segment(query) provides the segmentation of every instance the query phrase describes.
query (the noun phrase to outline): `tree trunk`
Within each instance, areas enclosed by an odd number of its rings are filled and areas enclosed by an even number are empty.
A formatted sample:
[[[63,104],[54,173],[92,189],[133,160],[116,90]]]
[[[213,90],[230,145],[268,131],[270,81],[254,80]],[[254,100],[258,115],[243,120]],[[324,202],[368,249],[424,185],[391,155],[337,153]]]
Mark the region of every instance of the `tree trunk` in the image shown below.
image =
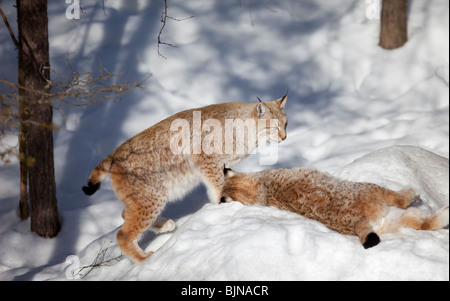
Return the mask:
[[[28,200],[28,177],[27,156],[26,130],[28,115],[28,111],[25,96],[26,98],[26,92],[19,88],[19,133],[18,137],[19,145],[20,171],[20,191],[19,214],[20,218],[23,220],[27,219],[29,215]],[[24,72],[23,72],[25,61],[25,55],[21,49],[20,45],[24,43],[19,42],[18,51],[18,82],[20,86],[25,86]],[[21,27],[19,20],[19,9],[18,11],[19,41],[21,37],[20,31]],[[19,7],[18,3],[17,1],[17,7]]]
[[[21,116],[19,134],[18,138],[19,140],[19,146],[20,168],[20,190],[19,213],[19,217],[23,220],[27,219],[29,215],[28,202],[28,173],[27,160],[26,130],[26,125],[24,121],[27,119],[26,114],[22,107],[23,103],[22,102],[23,97],[19,96],[19,115]],[[19,79],[19,84],[22,85],[24,84]]]
[[[406,43],[407,39],[407,0],[382,0],[381,25],[379,46],[386,49],[394,49],[400,47]]]
[[[43,237],[55,237],[60,229],[56,195],[56,187],[54,175],[52,111],[52,101],[46,96],[50,91],[49,49],[48,34],[47,0],[17,0],[19,39],[19,82],[23,81],[22,85],[35,91],[20,91],[21,114],[25,113],[26,119],[22,120],[26,141],[26,149],[24,161],[28,171],[28,190],[30,205],[31,231]]]

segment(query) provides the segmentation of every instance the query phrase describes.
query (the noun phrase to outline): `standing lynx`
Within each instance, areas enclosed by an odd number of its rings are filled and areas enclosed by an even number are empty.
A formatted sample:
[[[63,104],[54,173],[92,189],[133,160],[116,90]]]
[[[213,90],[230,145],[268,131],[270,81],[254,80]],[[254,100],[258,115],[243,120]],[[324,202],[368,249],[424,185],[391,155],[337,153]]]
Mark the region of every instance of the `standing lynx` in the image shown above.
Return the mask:
[[[257,148],[259,142],[279,142],[286,139],[286,131],[287,119],[283,109],[287,100],[286,96],[270,102],[248,103],[223,103],[180,112],[154,125],[126,141],[100,163],[92,172],[88,180],[88,186],[84,186],[83,191],[89,196],[97,191],[105,177],[109,174],[112,186],[117,196],[125,205],[122,215],[125,222],[117,234],[118,243],[124,253],[137,262],[141,262],[150,256],[153,252],[145,253],[138,245],[138,238],[148,227],[158,233],[174,230],[175,221],[158,216],[167,202],[181,198],[203,181],[206,186],[211,203],[219,203],[221,190],[224,182],[223,166],[231,167],[239,163]]]
[[[424,216],[418,209],[413,207],[407,208],[411,202],[420,199],[412,189],[407,189],[397,192],[369,183],[360,183],[340,180],[329,175],[310,168],[301,168],[270,170],[247,174],[237,173],[225,168],[224,172],[226,180],[222,193],[221,202],[238,201],[246,205],[256,205],[273,206],[280,209],[289,210],[322,223],[334,230],[344,234],[357,235],[364,248],[369,248],[378,244],[380,240],[377,234],[396,232],[401,227],[407,227],[424,230],[438,230],[449,224],[449,205],[445,206],[431,216]],[[392,219],[385,218],[388,212],[390,204],[404,209],[400,215]]]

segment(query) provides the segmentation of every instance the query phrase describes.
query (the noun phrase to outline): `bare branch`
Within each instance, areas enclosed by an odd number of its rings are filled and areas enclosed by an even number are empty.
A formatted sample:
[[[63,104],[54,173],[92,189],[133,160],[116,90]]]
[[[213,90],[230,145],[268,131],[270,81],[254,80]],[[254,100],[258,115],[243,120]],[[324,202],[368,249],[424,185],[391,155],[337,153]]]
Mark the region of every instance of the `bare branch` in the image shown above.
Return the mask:
[[[9,146],[4,144],[2,139],[9,135],[17,135],[20,123],[25,124],[36,124],[29,118],[25,118],[19,112],[18,98],[19,90],[28,92],[36,96],[40,102],[51,102],[54,108],[64,117],[65,117],[61,109],[66,106],[84,106],[96,103],[106,99],[115,100],[120,100],[121,97],[136,88],[145,88],[144,84],[147,79],[151,77],[151,74],[139,81],[135,79],[129,79],[125,73],[115,74],[109,72],[100,61],[99,66],[98,74],[94,76],[92,71],[83,73],[74,70],[71,65],[67,56],[67,65],[71,71],[69,76],[63,75],[52,69],[50,71],[58,80],[46,78],[47,84],[51,91],[43,91],[28,87],[15,82],[0,78],[0,162],[8,163],[13,155],[16,151],[17,145]],[[58,126],[54,124],[38,124],[50,130],[58,130]],[[28,115],[32,115],[28,108],[22,108]],[[45,70],[49,66],[42,66],[41,71]],[[44,75],[45,71],[40,73]]]
[[[160,53],[160,45],[166,45],[172,47],[177,48],[177,46],[170,43],[164,42],[161,40],[161,36],[164,29],[166,25],[167,19],[170,19],[176,21],[183,21],[189,19],[194,18],[194,16],[192,16],[180,19],[176,18],[173,17],[168,15],[168,9],[167,0],[164,0],[164,10],[161,15],[161,19],[162,25],[161,27],[157,38],[158,42],[157,46],[158,50],[158,55],[166,59],[168,58]]]
[[[104,248],[105,243],[103,243],[97,255],[91,264],[86,266],[81,267],[74,271],[74,276],[80,275],[82,279],[83,278],[85,277],[95,268],[99,268],[103,266],[107,266],[110,262],[117,261],[119,261],[123,256],[122,254],[118,256],[108,259],[105,260],[106,255],[109,249],[118,245],[115,245],[111,246],[112,241],[111,240],[106,248]],[[82,272],[86,269],[88,270],[83,275]]]
[[[36,94],[49,99],[49,101],[59,101],[62,103],[68,103],[74,106],[86,105],[95,103],[105,99],[118,98],[136,88],[144,88],[144,82],[151,77],[151,73],[141,81],[135,79],[132,81],[127,78],[120,83],[110,84],[106,83],[116,78],[124,77],[124,73],[116,74],[109,73],[106,69],[101,67],[97,77],[93,77],[91,72],[81,73],[73,71],[71,77],[65,77],[52,69],[51,71],[64,78],[64,81],[50,80],[46,78],[48,85],[52,88],[52,92],[48,92],[27,87],[14,82],[9,81],[5,79],[0,79],[0,83],[7,85],[9,89],[16,88]]]
[[[16,38],[15,37],[14,33],[6,17],[6,16],[1,8],[0,9],[0,15],[1,15],[4,22],[6,26],[13,41],[13,42],[17,49],[19,49],[19,44]]]
[[[251,23],[252,27],[254,26],[253,9],[253,4],[252,0],[247,0],[248,6],[249,16]],[[277,13],[278,12],[274,9],[270,7],[263,1],[265,0],[259,0],[259,1],[265,8],[273,13]],[[241,0],[237,0],[239,1],[239,6],[241,9],[242,5]]]
[[[104,15],[106,16],[105,4],[104,0],[102,0],[102,6]]]
[[[173,47],[177,47],[173,45],[168,43],[166,43],[161,41],[161,36],[164,29],[166,25],[167,15],[168,7],[167,3],[167,0],[164,0],[164,10],[161,16],[161,22],[163,23],[161,27],[157,38],[158,40],[158,55],[166,59],[168,58],[161,54],[160,49],[160,45],[162,44],[167,45]]]

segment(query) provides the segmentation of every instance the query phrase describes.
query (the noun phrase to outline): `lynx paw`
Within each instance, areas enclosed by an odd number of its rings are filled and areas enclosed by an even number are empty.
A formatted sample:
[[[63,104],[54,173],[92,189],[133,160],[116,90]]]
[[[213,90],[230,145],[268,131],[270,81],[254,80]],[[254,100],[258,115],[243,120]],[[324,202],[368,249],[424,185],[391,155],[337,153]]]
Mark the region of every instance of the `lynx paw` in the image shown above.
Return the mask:
[[[150,257],[154,252],[150,251],[150,252],[145,253],[142,255],[135,257],[130,257],[130,259],[131,259],[133,263],[137,265],[141,263]]]
[[[415,207],[420,204],[422,203],[422,201],[419,194],[413,189],[412,188],[409,188],[402,190],[402,192],[404,196],[404,202],[403,206],[399,206],[402,208],[405,208],[413,204],[414,206]]]
[[[158,233],[162,233],[169,232],[175,229],[176,227],[176,223],[171,219],[169,219],[159,216],[157,218],[150,227],[153,232]]]
[[[434,221],[436,224],[436,228],[439,228],[437,229],[448,227],[449,223],[449,205],[447,205],[438,210],[435,214],[433,214]]]
[[[159,230],[158,232],[161,233],[169,232],[175,229],[176,228],[176,224],[172,219],[168,219],[162,226]]]

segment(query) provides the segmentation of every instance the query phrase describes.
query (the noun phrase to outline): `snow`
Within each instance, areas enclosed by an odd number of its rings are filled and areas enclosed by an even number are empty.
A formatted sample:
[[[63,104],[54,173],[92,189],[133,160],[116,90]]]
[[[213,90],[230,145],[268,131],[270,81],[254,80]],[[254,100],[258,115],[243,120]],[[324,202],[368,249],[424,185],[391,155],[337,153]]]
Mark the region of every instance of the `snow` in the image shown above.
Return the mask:
[[[268,168],[313,166],[345,179],[371,182],[396,190],[411,186],[420,193],[423,202],[418,208],[429,215],[449,202],[449,1],[411,1],[408,20],[409,41],[400,49],[387,51],[378,47],[379,20],[366,17],[369,4],[364,1],[298,1],[290,0],[257,2],[237,1],[169,0],[169,15],[179,19],[196,16],[182,21],[169,20],[161,40],[174,44],[177,48],[161,45],[160,50],[167,59],[158,56],[156,40],[161,24],[162,1],[117,1],[105,1],[105,12],[100,1],[84,1],[80,19],[67,20],[64,13],[68,5],[63,1],[49,1],[49,25],[52,69],[67,73],[66,54],[70,54],[71,65],[81,72],[98,69],[99,61],[112,72],[126,71],[131,78],[141,79],[151,73],[145,90],[135,90],[118,102],[105,101],[88,107],[61,107],[62,114],[55,112],[55,122],[62,127],[55,134],[55,155],[58,207],[62,221],[62,230],[55,239],[43,239],[30,232],[30,220],[22,221],[17,217],[19,171],[17,159],[0,169],[0,280],[365,280],[449,280],[449,228],[436,231],[402,229],[399,233],[382,235],[380,244],[365,251],[356,237],[339,234],[316,222],[290,212],[268,207],[246,207],[239,203],[213,205],[208,203],[205,188],[199,187],[181,201],[167,205],[163,215],[176,221],[177,227],[173,232],[156,235],[148,231],[139,244],[147,251],[156,251],[149,259],[137,266],[120,254],[115,236],[123,221],[121,217],[123,206],[116,198],[108,180],[94,196],[86,197],[81,190],[92,168],[123,141],[168,116],[185,109],[229,101],[271,100],[282,96],[289,89],[286,109],[289,120],[287,139],[279,145],[277,163],[272,166],[259,165],[258,155],[251,156],[237,167],[237,171],[252,172]],[[0,34],[0,78],[16,80],[16,52],[7,32],[2,30]],[[1,5],[12,24],[15,19],[14,1],[3,1]],[[5,144],[15,144],[9,136]]]

